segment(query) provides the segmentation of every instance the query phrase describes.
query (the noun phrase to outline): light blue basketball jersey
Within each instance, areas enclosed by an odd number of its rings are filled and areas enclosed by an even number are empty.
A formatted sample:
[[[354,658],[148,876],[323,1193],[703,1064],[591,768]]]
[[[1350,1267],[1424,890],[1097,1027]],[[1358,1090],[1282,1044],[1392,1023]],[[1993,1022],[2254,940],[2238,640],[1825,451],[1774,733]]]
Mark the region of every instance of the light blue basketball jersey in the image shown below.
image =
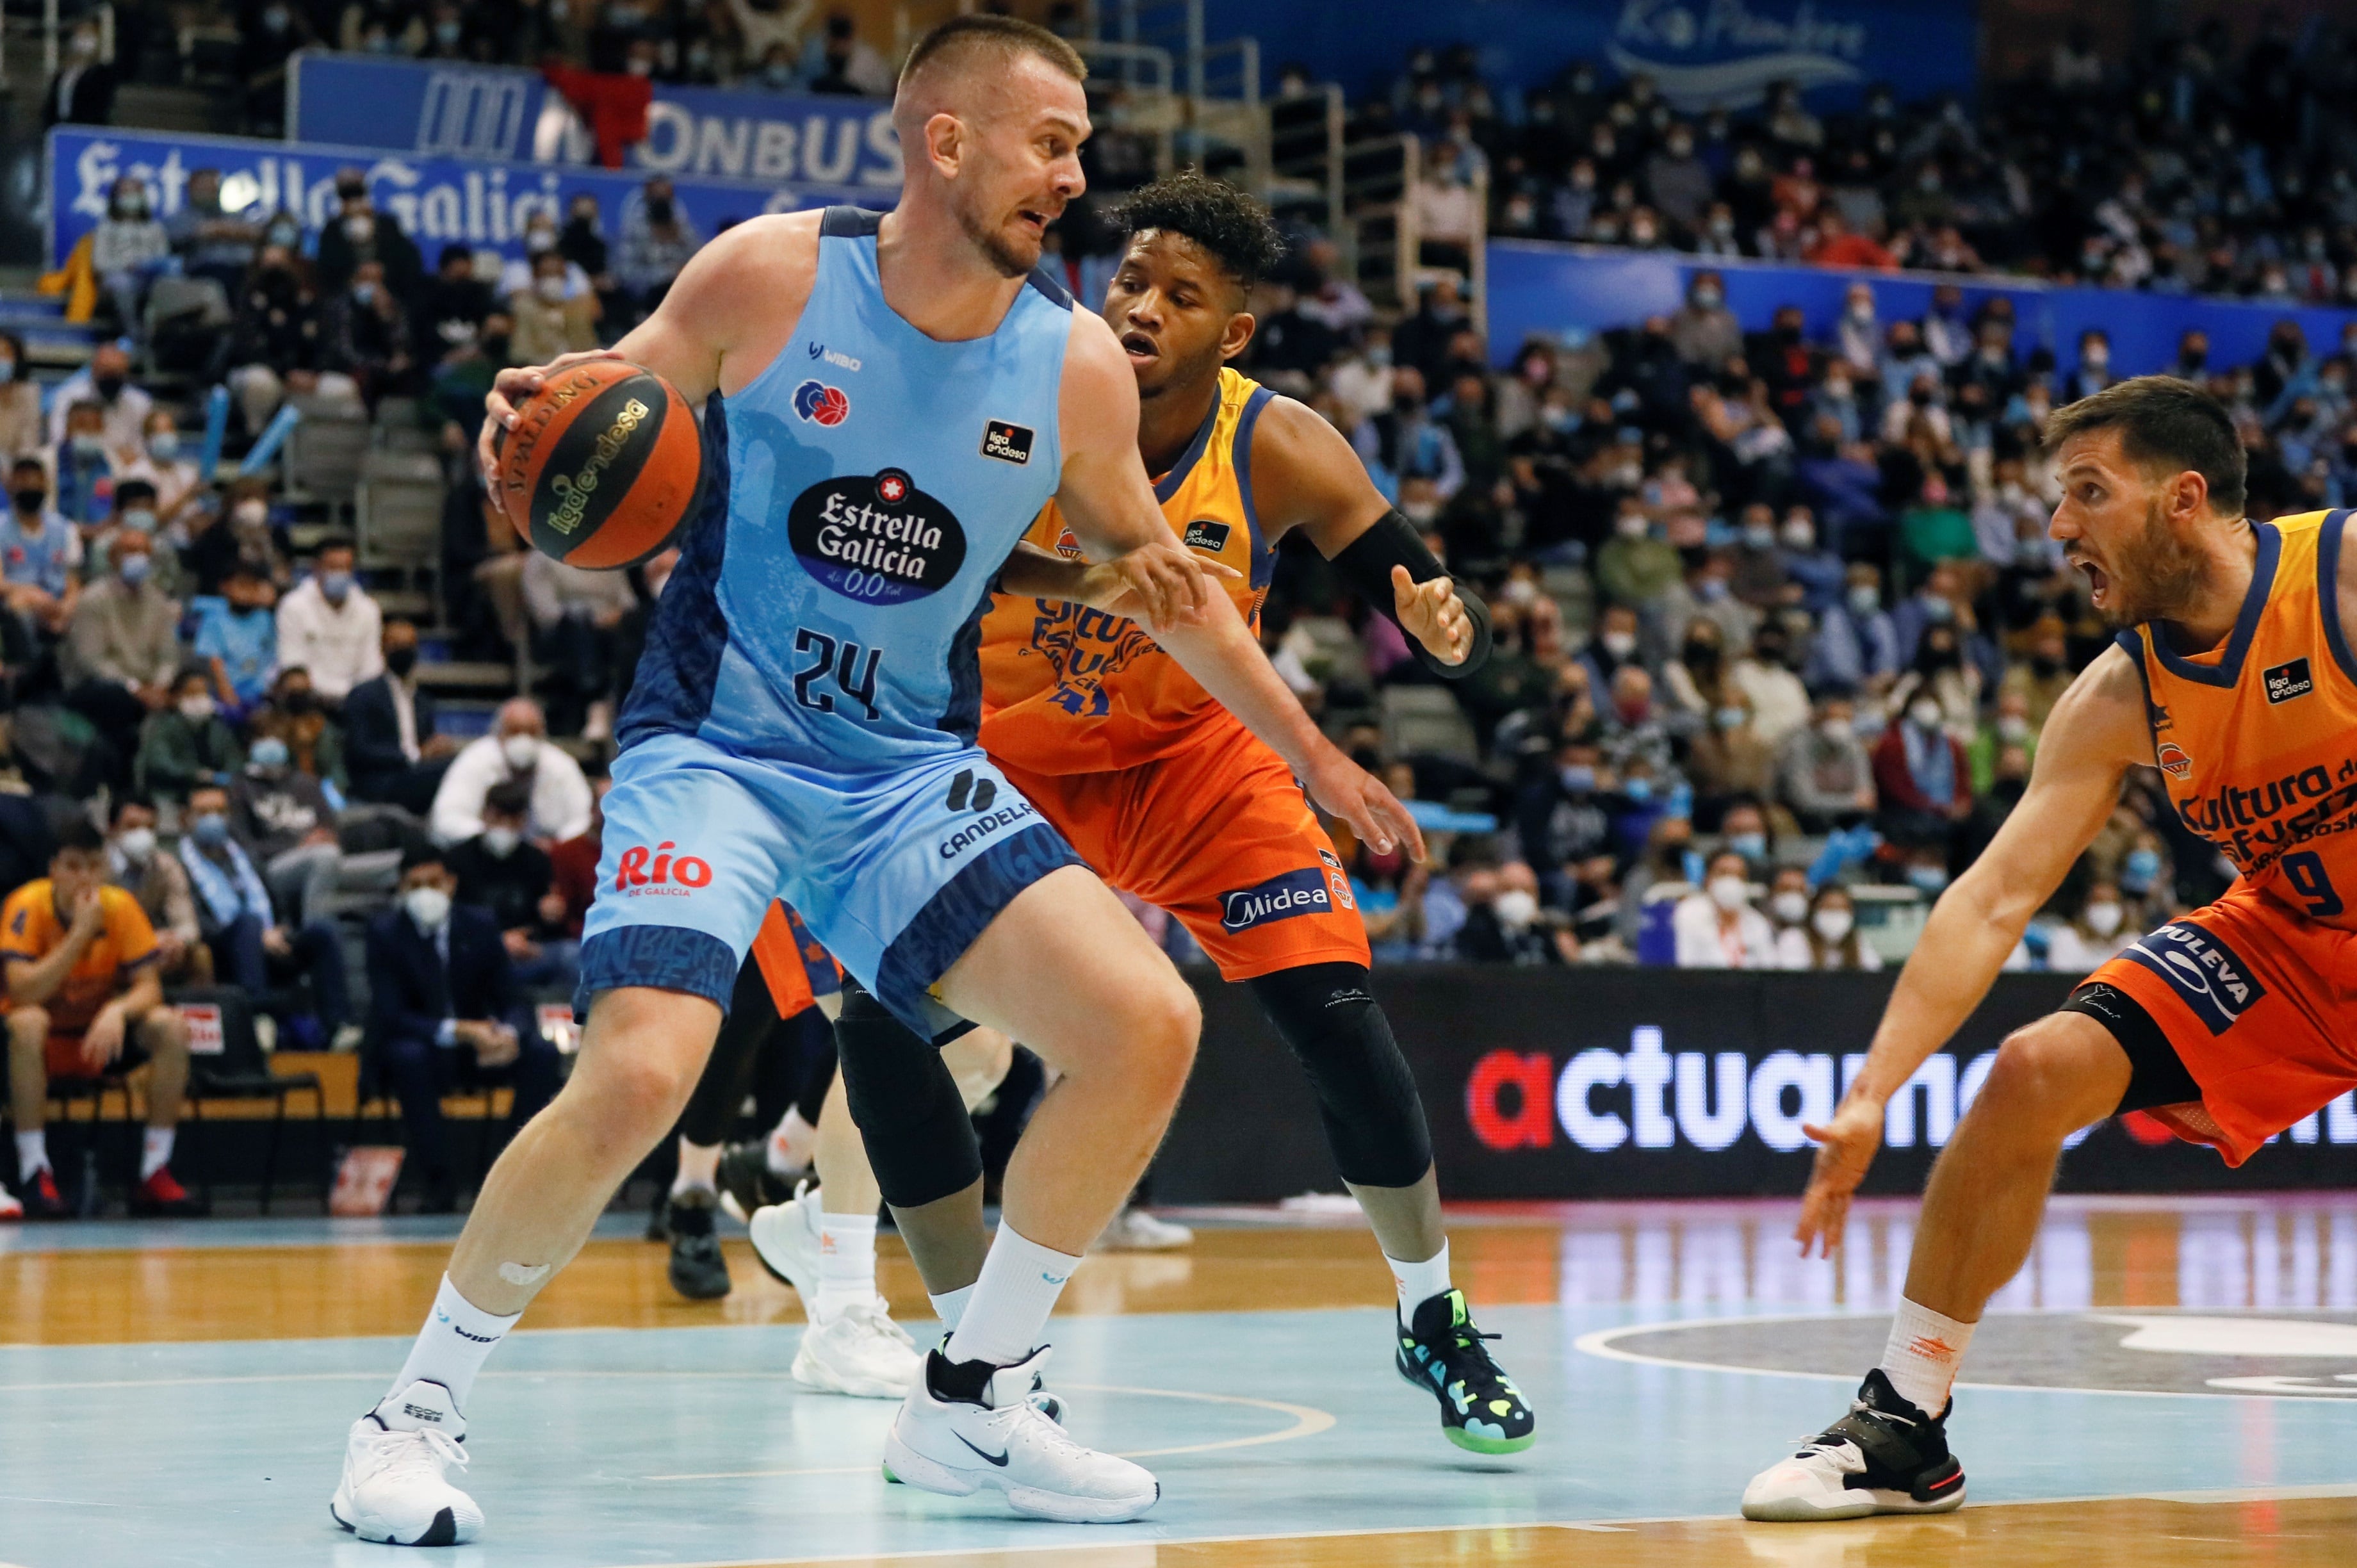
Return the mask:
[[[885,771],[971,746],[980,714],[979,626],[996,572],[1060,483],[1058,403],[1073,300],[1051,277],[1035,273],[992,335],[962,343],[933,340],[886,304],[877,269],[877,213],[836,207],[823,217],[816,280],[794,337],[769,368],[734,395],[708,400],[703,434],[710,496],[662,598],[619,733],[625,749],[660,733],[691,734],[737,754],[845,774]]]

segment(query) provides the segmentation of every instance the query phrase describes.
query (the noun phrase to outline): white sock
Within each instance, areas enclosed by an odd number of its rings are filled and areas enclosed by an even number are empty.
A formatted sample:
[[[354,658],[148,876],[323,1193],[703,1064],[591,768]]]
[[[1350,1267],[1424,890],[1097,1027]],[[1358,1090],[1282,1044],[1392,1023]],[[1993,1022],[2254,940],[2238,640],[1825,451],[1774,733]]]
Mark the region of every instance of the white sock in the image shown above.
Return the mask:
[[[1900,1396],[1936,1418],[1946,1406],[1955,1377],[1976,1325],[1958,1322],[1902,1296],[1879,1365]]]
[[[38,1171],[50,1167],[46,1144],[45,1128],[37,1128],[30,1131],[16,1132],[17,1163],[21,1179],[28,1180]]]
[[[1416,1263],[1384,1257],[1394,1277],[1400,1317],[1404,1323],[1412,1320],[1416,1307],[1426,1301],[1452,1288],[1448,1246],[1445,1239],[1438,1251],[1430,1259]]]
[[[950,1292],[928,1296],[937,1317],[946,1329],[953,1332],[959,1326],[963,1316],[967,1304],[975,1287],[971,1284]]]
[[[789,1109],[767,1141],[765,1162],[772,1174],[787,1176],[807,1170],[814,1155],[817,1133],[815,1127],[802,1118],[797,1109]]]
[[[1006,1367],[1026,1359],[1041,1342],[1046,1323],[1063,1287],[1082,1260],[1029,1241],[1002,1221],[945,1355],[952,1361],[981,1360]]]
[[[678,1142],[677,1172],[670,1192],[673,1197],[697,1187],[710,1193],[716,1190],[717,1166],[723,1151],[720,1145],[696,1145],[682,1135]]]
[[[447,1274],[442,1278],[433,1307],[387,1397],[398,1393],[419,1378],[441,1383],[450,1391],[455,1407],[463,1411],[474,1380],[491,1351],[522,1315],[500,1316],[483,1312],[462,1297]]]
[[[818,1320],[831,1320],[850,1305],[876,1299],[876,1239],[877,1221],[877,1217],[821,1213],[820,1290],[813,1315]]]
[[[150,1127],[145,1130],[139,1179],[144,1182],[168,1164],[174,1148],[176,1129]]]

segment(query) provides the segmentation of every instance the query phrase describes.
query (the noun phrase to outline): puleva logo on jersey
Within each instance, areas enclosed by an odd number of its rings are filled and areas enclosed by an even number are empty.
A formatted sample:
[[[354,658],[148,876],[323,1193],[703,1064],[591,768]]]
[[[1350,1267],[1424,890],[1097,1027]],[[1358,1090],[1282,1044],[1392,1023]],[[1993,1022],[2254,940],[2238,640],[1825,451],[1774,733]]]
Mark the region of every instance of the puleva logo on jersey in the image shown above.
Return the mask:
[[[848,415],[851,406],[848,396],[839,389],[815,380],[807,380],[797,387],[792,399],[793,407],[802,419],[828,428],[841,424]]]
[[[946,505],[918,489],[906,472],[889,467],[871,476],[845,474],[806,489],[791,505],[787,529],[790,546],[815,579],[844,596],[867,605],[896,605],[928,596],[949,585],[962,566],[968,545],[960,523]]]
[[[1303,915],[1329,912],[1333,905],[1322,868],[1310,867],[1281,874],[1252,887],[1221,893],[1223,929],[1233,933]]]
[[[2120,956],[2155,973],[2167,982],[2213,1036],[2222,1035],[2267,993],[2248,965],[2212,930],[2180,922],[2162,926],[2123,950]]]
[[[619,858],[612,891],[626,897],[659,896],[685,897],[711,884],[714,874],[709,863],[698,856],[675,854],[676,842],[665,840],[651,848],[640,844],[625,850]]]

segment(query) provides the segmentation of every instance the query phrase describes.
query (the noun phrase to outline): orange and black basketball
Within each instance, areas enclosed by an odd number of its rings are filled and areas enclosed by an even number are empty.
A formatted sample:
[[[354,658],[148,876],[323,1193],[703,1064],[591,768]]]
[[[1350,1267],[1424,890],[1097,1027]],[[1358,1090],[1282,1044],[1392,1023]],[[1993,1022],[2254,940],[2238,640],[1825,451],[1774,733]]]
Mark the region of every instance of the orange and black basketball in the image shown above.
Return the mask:
[[[518,423],[494,438],[497,472],[494,498],[521,534],[540,552],[568,564],[591,569],[618,569],[642,562],[667,547],[701,504],[704,488],[701,435],[691,409],[679,392],[655,373],[619,360],[585,361],[561,370],[519,408]]]

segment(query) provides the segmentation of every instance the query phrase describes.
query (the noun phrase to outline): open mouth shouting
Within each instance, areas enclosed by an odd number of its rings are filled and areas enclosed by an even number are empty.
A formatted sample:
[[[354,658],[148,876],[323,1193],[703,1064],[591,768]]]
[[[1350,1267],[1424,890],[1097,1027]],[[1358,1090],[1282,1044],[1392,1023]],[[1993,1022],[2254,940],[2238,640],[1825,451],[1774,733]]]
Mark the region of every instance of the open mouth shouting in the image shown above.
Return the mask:
[[[2069,558],[2070,565],[2084,575],[2089,584],[2092,604],[2099,610],[2110,608],[2112,582],[2106,571],[2087,556],[2073,553]]]
[[[1142,330],[1132,328],[1121,334],[1120,342],[1135,367],[1149,364],[1158,358],[1158,347],[1154,339]]]

